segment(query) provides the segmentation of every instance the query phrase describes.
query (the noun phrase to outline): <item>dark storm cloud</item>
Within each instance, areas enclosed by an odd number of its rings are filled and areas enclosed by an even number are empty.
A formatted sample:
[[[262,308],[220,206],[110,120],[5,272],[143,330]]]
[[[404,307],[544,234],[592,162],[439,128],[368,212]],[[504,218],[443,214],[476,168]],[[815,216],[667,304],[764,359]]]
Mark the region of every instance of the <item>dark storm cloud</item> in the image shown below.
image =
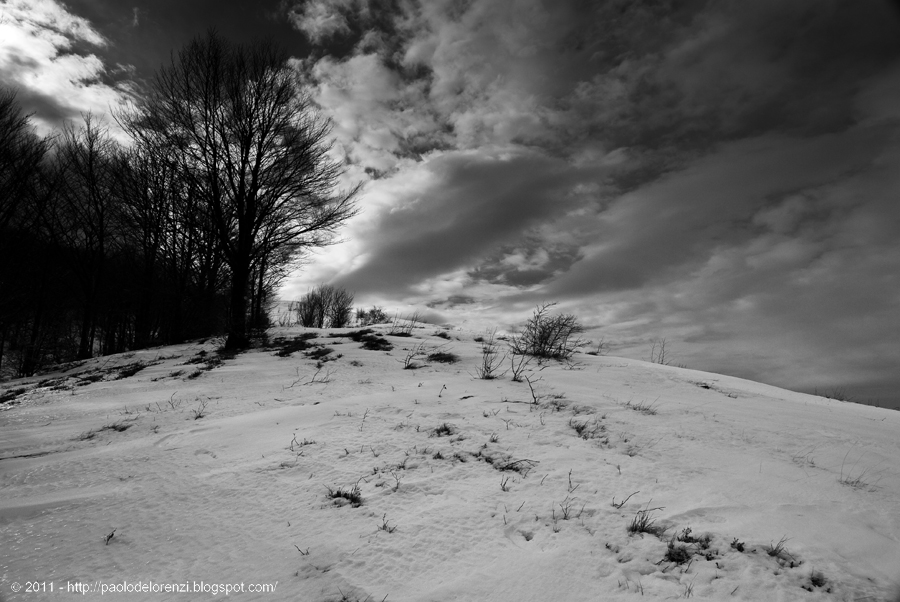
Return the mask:
[[[896,135],[860,131],[856,140],[841,135],[829,162],[821,152],[827,147],[821,140],[805,141],[821,153],[806,149],[802,154],[816,160],[805,165],[773,151],[764,164],[744,173],[765,173],[757,184],[743,177],[717,189],[713,165],[697,165],[698,173],[707,172],[708,191],[693,187],[693,192],[730,200],[744,215],[725,215],[724,228],[731,219],[732,231],[727,235],[706,238],[698,231],[695,243],[669,238],[653,243],[660,230],[651,227],[642,242],[650,246],[644,261],[629,262],[629,253],[608,252],[605,260],[619,272],[629,269],[644,276],[641,285],[630,289],[607,288],[599,297],[588,291],[604,289],[604,250],[553,284],[574,289],[557,295],[582,297],[584,307],[601,299],[610,310],[607,322],[622,340],[635,340],[649,332],[675,341],[683,363],[809,391],[836,384],[885,400],[897,397],[879,382],[885,379],[897,384],[892,366],[900,362],[900,349],[894,343],[900,335],[900,220],[895,203],[900,176],[894,167],[900,156]],[[664,256],[671,245],[697,252],[671,265]],[[673,191],[692,191],[674,175],[669,183]],[[737,153],[731,157],[745,169],[753,166],[753,161]],[[691,238],[691,231],[673,220],[672,230]],[[732,168],[720,182],[729,182],[743,170]],[[637,252],[641,244],[629,244],[630,252]],[[727,355],[710,352],[728,348]]]
[[[768,228],[762,211],[769,210],[773,220],[779,207],[795,229],[824,212],[818,224],[814,221],[807,225],[821,228],[828,219],[842,219],[840,202],[818,202],[815,193],[792,215],[791,210],[800,191],[815,189],[868,167],[891,139],[879,128],[871,128],[844,135],[825,135],[814,138],[792,138],[769,136],[733,143],[679,171],[618,198],[599,220],[596,235],[599,245],[587,251],[588,256],[549,286],[550,292],[567,296],[635,288],[659,280],[680,280],[718,254]],[[772,228],[785,227],[774,223]]]
[[[798,1],[786,2],[768,0],[759,2],[712,2],[670,41],[639,60],[642,68],[622,71],[629,76],[620,78],[630,91],[625,114],[641,120],[637,135],[642,144],[692,144],[715,142],[721,138],[744,137],[775,130],[807,135],[843,129],[853,122],[852,101],[858,89],[858,83],[895,61],[900,47],[896,17],[884,3]]]
[[[302,36],[293,29],[287,17],[287,10],[282,0],[261,0],[250,3],[236,1],[208,0],[136,0],[132,2],[120,2],[116,0],[71,0],[66,4],[73,13],[88,20],[110,41],[100,54],[109,65],[119,63],[133,66],[132,72],[109,75],[112,82],[125,79],[141,81],[150,78],[163,65],[169,62],[171,54],[177,52],[194,37],[205,35],[208,30],[215,29],[225,38],[241,43],[264,38],[273,39],[294,55],[305,55],[309,49]]]

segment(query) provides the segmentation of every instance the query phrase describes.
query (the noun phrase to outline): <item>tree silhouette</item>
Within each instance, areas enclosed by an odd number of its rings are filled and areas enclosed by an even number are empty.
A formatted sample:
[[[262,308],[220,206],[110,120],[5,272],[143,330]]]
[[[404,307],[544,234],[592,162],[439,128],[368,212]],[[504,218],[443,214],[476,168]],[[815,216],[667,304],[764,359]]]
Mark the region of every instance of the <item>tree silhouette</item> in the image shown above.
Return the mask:
[[[0,233],[10,225],[24,201],[39,165],[50,146],[49,140],[39,138],[33,131],[28,115],[23,112],[16,101],[16,91],[4,89],[0,91]]]
[[[102,307],[107,300],[103,290],[107,280],[107,263],[120,244],[117,228],[117,215],[120,205],[115,195],[116,154],[119,149],[105,128],[99,127],[89,113],[80,129],[71,123],[65,125],[56,155],[56,204],[50,213],[53,230],[61,243],[68,251],[67,255],[72,271],[77,277],[82,316],[77,358],[82,359],[92,357]]]
[[[248,346],[248,307],[254,271],[276,262],[267,261],[287,249],[295,254],[329,244],[337,228],[356,212],[355,199],[358,187],[340,192],[337,188],[342,166],[329,157],[331,123],[317,111],[298,74],[287,64],[287,55],[273,42],[234,45],[213,32],[192,41],[158,71],[145,98],[120,116],[118,120],[140,145],[170,148],[187,185],[197,190],[210,212],[219,248],[230,271],[230,325],[226,348],[236,349]]]

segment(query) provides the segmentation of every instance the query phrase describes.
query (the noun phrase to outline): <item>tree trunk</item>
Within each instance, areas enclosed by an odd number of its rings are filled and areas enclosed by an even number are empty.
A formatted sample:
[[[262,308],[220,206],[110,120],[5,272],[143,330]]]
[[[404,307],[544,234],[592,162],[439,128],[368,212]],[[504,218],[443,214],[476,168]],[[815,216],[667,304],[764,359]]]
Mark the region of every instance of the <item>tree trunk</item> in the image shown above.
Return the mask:
[[[92,351],[91,346],[93,333],[92,332],[92,323],[93,321],[92,308],[89,304],[84,311],[79,340],[79,347],[77,359],[88,359],[92,357]]]
[[[260,259],[260,265],[258,271],[258,279],[255,286],[256,290],[253,312],[253,327],[262,329],[266,326],[263,314],[265,291],[265,282],[266,258]]]
[[[4,352],[4,348],[6,341],[6,336],[8,328],[5,324],[0,329],[0,374],[2,374],[2,369]]]
[[[249,339],[247,335],[247,299],[249,272],[247,265],[234,265],[232,269],[232,281],[230,305],[230,319],[231,325],[225,346],[226,350],[237,350],[246,349],[249,345]]]
[[[39,361],[40,349],[40,333],[43,308],[39,306],[35,313],[29,340],[25,347],[22,359],[20,370],[21,376],[32,376],[37,370]]]

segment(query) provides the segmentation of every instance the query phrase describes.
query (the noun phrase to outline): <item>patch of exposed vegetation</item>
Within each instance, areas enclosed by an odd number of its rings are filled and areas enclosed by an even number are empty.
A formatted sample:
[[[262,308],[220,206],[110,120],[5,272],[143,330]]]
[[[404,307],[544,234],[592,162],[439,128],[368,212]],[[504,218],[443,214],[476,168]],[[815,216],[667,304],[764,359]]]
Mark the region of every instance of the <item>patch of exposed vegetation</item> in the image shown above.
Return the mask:
[[[432,430],[432,436],[450,436],[457,433],[459,431],[456,427],[445,422]]]
[[[317,333],[307,332],[293,338],[289,339],[282,337],[278,337],[267,345],[271,348],[276,348],[277,350],[274,355],[281,357],[288,357],[294,353],[300,351],[305,351],[311,347],[308,341],[317,337]]]
[[[333,352],[333,349],[326,347],[317,347],[312,350],[304,354],[307,358],[318,360],[320,360]]]
[[[23,395],[30,390],[26,387],[20,387],[18,388],[10,389],[1,393],[0,394],[0,404],[11,403],[20,403],[16,401],[19,396]]]
[[[389,351],[393,349],[393,345],[384,338],[371,329],[360,329],[362,330],[352,331],[338,336],[346,336],[355,342],[361,343],[363,349],[381,351]]]
[[[442,351],[438,351],[430,354],[426,357],[430,361],[440,363],[453,363],[457,362],[461,359],[458,355],[451,352]]]
[[[352,507],[358,507],[362,505],[364,501],[361,494],[358,483],[351,488],[343,488],[341,487],[333,488],[326,486],[328,492],[327,497],[332,500],[341,505],[345,505],[349,502]]]
[[[121,366],[117,369],[118,373],[115,379],[118,380],[133,376],[150,365],[140,361]]]

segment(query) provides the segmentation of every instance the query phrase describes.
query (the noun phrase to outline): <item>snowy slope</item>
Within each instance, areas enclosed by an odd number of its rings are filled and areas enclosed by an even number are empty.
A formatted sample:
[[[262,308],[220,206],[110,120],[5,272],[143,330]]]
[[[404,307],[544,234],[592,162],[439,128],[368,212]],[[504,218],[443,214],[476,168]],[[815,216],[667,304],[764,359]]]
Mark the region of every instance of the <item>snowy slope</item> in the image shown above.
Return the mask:
[[[200,372],[220,341],[151,350],[92,361],[61,374],[5,384],[0,391],[21,391],[0,413],[0,600],[110,599],[115,600],[225,600],[224,585],[244,588],[226,597],[242,600],[508,601],[677,599],[742,600],[894,600],[900,580],[900,412],[807,396],[736,378],[612,357],[577,356],[577,366],[532,364],[527,383],[473,378],[482,352],[474,333],[451,330],[448,342],[427,326],[408,338],[390,337],[392,352],[365,350],[356,342],[322,333],[314,342],[334,349],[320,370],[301,351],[279,358],[273,349],[256,349]],[[421,343],[460,355],[460,362],[403,369],[406,351]],[[125,585],[185,587],[190,593],[100,592]],[[629,533],[628,527],[642,512],[663,533]],[[362,505],[329,496],[358,487]],[[36,583],[45,591],[12,593],[13,584]],[[281,328],[271,335],[292,338],[304,331]],[[152,364],[128,377],[119,367]],[[260,583],[275,591],[249,592]]]

